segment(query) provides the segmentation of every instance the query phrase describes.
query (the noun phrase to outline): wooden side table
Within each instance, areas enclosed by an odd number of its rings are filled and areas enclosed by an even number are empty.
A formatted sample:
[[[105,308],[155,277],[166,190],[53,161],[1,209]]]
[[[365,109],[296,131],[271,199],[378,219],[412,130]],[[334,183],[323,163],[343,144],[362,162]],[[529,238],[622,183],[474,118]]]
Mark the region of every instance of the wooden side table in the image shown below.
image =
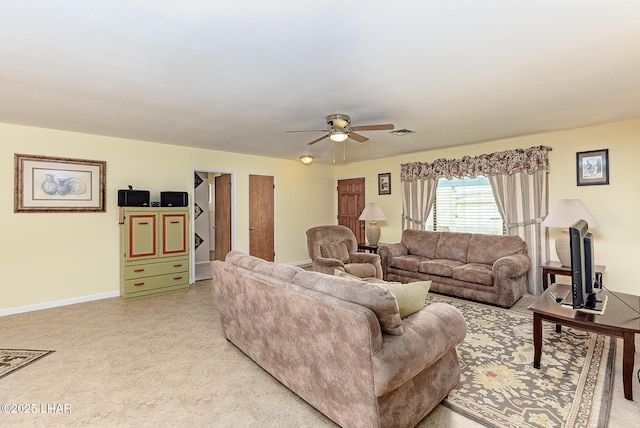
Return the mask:
[[[549,284],[555,283],[555,275],[567,276],[571,277],[571,267],[562,265],[560,262],[554,261],[549,261],[539,266],[542,268],[542,279],[543,291],[548,289]],[[601,275],[605,270],[607,266],[601,265],[595,265],[595,272]]]
[[[357,243],[358,251],[365,252],[373,253],[377,253],[378,245],[369,245],[365,243]]]

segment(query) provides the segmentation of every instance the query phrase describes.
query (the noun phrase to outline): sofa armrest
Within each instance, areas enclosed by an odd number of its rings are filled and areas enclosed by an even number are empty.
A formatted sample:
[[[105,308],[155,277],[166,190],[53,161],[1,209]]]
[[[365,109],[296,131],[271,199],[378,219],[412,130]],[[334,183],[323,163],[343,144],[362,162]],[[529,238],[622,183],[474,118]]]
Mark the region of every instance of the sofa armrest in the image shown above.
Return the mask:
[[[313,270],[331,275],[335,274],[334,273],[335,269],[338,269],[344,271],[344,263],[337,259],[321,257],[317,257],[312,260],[312,264]]]
[[[494,287],[496,288],[497,298],[496,304],[503,307],[510,307],[524,294],[527,280],[527,273],[531,267],[531,262],[529,257],[525,254],[515,254],[503,257],[495,261],[492,268],[494,279]]]
[[[378,254],[364,253],[350,253],[350,261],[353,263],[367,263],[371,264],[375,267],[376,271],[375,277],[381,279],[383,274],[381,264],[381,259]]]
[[[396,243],[394,244],[387,244],[379,246],[378,251],[379,256],[380,254],[383,277],[386,281],[387,277],[387,272],[390,266],[391,258],[402,255],[407,255],[408,251],[407,247],[402,243]]]
[[[467,332],[467,327],[465,319],[459,310],[451,305],[443,303],[432,303],[423,309],[403,319],[404,334],[397,336],[383,334],[383,344],[379,351],[373,355],[375,394],[379,397],[397,388],[437,361],[463,341]]]
[[[494,262],[492,269],[495,278],[517,278],[528,272],[531,266],[530,258],[524,254],[512,254],[514,255],[505,256],[500,258]]]

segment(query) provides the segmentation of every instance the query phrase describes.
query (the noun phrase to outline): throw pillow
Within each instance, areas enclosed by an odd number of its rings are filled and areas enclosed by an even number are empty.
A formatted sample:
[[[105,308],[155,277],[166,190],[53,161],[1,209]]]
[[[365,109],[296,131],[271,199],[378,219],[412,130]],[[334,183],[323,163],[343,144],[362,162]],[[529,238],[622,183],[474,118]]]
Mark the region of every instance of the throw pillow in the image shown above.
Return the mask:
[[[360,278],[337,269],[333,272],[335,276],[344,277],[351,279],[361,280],[366,282],[378,284],[387,289],[393,294],[397,302],[401,318],[404,318],[422,309],[425,305],[425,300],[430,289],[431,281],[422,281],[403,284],[399,282],[390,282],[377,278]]]
[[[401,318],[404,318],[412,314],[421,310],[425,305],[425,301],[431,285],[431,280],[404,284],[392,283],[378,283],[383,287],[387,288],[396,298],[398,305]]]

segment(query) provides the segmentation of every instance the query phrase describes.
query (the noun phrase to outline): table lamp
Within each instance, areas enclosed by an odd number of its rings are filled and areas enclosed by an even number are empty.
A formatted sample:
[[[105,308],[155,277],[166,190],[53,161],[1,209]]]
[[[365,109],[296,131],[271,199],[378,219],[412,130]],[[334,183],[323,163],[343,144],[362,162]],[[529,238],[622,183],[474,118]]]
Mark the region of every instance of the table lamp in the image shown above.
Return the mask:
[[[556,202],[543,222],[542,225],[547,227],[562,228],[561,234],[556,238],[555,243],[556,252],[559,260],[563,266],[571,266],[570,244],[568,228],[575,224],[578,220],[585,220],[588,224],[588,228],[598,228],[598,224],[586,207],[580,199],[561,199]]]
[[[379,205],[376,203],[367,203],[360,216],[359,220],[365,221],[369,221],[369,225],[366,229],[366,233],[368,244],[372,246],[377,246],[380,235],[380,228],[377,223],[377,221],[382,221],[386,220],[385,216]]]

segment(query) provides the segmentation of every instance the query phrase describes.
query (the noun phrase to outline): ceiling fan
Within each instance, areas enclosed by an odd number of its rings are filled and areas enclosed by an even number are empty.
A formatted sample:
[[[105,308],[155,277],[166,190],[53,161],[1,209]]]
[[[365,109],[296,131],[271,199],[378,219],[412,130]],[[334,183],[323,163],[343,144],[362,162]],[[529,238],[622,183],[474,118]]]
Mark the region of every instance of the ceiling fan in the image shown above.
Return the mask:
[[[394,124],[365,125],[363,126],[351,126],[351,120],[349,116],[345,114],[333,114],[326,117],[326,122],[328,134],[307,143],[310,146],[326,138],[330,138],[332,141],[341,142],[349,138],[351,138],[356,141],[363,143],[370,139],[353,131],[394,130]],[[302,131],[285,131],[288,132],[324,132],[324,130],[304,130]]]

